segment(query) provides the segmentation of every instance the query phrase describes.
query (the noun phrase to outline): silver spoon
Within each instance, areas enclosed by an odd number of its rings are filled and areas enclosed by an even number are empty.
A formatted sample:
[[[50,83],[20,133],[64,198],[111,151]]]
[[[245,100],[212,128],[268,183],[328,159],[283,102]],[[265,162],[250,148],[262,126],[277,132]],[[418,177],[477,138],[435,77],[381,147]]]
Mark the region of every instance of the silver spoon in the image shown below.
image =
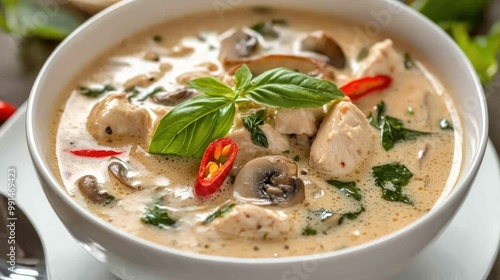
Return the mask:
[[[9,206],[9,199],[4,195],[0,193],[0,280],[12,280],[16,279],[23,280],[41,280],[50,279],[46,264],[43,246],[37,232],[32,224],[27,217],[17,205],[12,204],[16,202],[12,200]],[[7,208],[10,206],[14,206],[14,208]]]

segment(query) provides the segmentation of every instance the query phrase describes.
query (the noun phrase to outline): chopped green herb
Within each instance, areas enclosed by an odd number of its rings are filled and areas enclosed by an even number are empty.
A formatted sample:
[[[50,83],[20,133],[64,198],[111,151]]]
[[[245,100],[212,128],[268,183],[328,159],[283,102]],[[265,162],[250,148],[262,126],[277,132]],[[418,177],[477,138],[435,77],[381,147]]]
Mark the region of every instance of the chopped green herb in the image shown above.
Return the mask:
[[[362,48],[358,55],[356,59],[358,63],[359,62],[363,60],[368,57],[369,53],[369,49],[365,47],[363,48]]]
[[[203,222],[203,224],[207,224],[218,218],[222,217],[232,209],[237,204],[232,203],[216,211],[207,217]]]
[[[260,127],[258,126],[264,124],[264,122],[262,118],[255,114],[249,116],[243,117],[241,118],[246,129],[250,132],[251,136],[252,143],[253,143],[258,146],[260,146],[266,148],[269,146],[267,137]]]
[[[129,101],[133,98],[137,97],[140,93],[140,91],[136,88],[138,87],[134,87],[131,91],[127,92],[127,96],[125,97],[127,97]]]
[[[160,92],[164,92],[166,90],[162,87],[160,86],[158,87],[157,87],[151,92],[147,94],[143,97],[138,100],[142,102],[144,101]]]
[[[290,151],[289,150],[286,150],[281,153],[285,155],[290,154]]]
[[[146,210],[142,218],[141,219],[144,223],[149,224],[156,226],[160,228],[166,228],[175,224],[177,222],[176,221],[169,217],[169,216],[164,206],[161,206],[159,200],[157,200],[146,208]]]
[[[312,236],[317,235],[317,230],[312,228],[308,226],[302,231],[302,235],[305,236]]]
[[[300,156],[296,155],[295,157],[294,155],[293,161],[298,162],[300,161]]]
[[[92,97],[97,97],[107,92],[115,90],[115,88],[109,85],[105,85],[105,86],[101,88],[97,88],[81,87],[79,89],[81,94],[85,96]]]
[[[116,202],[116,198],[114,196],[110,195],[109,195],[104,203],[106,205],[108,205],[114,202],[115,200]]]
[[[358,187],[357,187],[355,182],[343,182],[335,180],[326,180],[327,183],[333,186],[338,189],[341,193],[358,201],[362,201],[362,196]]]
[[[401,202],[412,205],[412,201],[403,193],[403,187],[408,184],[413,175],[405,166],[399,163],[392,163],[390,164],[376,166],[372,168],[372,173],[375,179],[375,184],[382,189],[382,197],[386,200],[390,201]]]
[[[412,107],[408,107],[407,110],[407,115],[413,116],[414,115],[414,111]]]
[[[422,136],[429,135],[432,133],[426,132],[422,132],[405,128],[402,121],[396,118],[385,115],[385,104],[383,101],[377,105],[376,110],[377,114],[376,119],[371,112],[368,117],[370,124],[381,131],[380,133],[383,147],[387,151],[393,148],[396,144],[400,142],[412,140],[416,138]]]
[[[366,210],[365,209],[363,206],[360,211],[355,212],[351,212],[343,214],[339,221],[339,225],[343,223],[345,219],[354,220],[362,213]]]
[[[215,45],[209,44],[208,49],[209,47],[209,51],[213,51],[218,49],[217,48]]]
[[[162,42],[163,41],[163,37],[160,35],[154,35],[153,37],[153,41],[154,41],[158,43]]]
[[[444,118],[440,120],[439,125],[442,130],[454,130],[454,129],[453,125],[446,119]]]
[[[261,22],[257,23],[250,28],[265,37],[272,38],[278,38],[279,34],[274,28],[275,25],[287,25],[287,21],[283,19],[273,19],[269,21]]]
[[[404,56],[404,65],[407,70],[411,69],[412,67],[413,69],[414,64],[413,60],[410,54],[409,53],[405,53]]]

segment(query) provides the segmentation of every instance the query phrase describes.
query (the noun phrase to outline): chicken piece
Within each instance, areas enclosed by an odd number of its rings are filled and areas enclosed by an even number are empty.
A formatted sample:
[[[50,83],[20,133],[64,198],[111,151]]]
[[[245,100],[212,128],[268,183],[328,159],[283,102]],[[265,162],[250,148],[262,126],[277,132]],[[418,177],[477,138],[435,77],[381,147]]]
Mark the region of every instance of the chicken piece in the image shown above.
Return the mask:
[[[290,138],[280,133],[273,128],[269,124],[265,124],[260,126],[267,138],[269,146],[266,148],[256,145],[252,141],[250,132],[246,128],[242,126],[235,129],[231,131],[228,135],[229,138],[233,139],[237,144],[239,148],[239,153],[251,156],[258,154],[281,154],[282,152],[290,149]]]
[[[236,238],[259,239],[278,239],[288,235],[293,229],[293,223],[288,220],[287,217],[273,210],[264,209],[264,208],[250,204],[236,205],[232,210],[223,217],[213,221],[210,225],[222,238]]]
[[[324,120],[319,129],[316,137],[311,146],[310,155],[310,162],[311,166],[319,171],[324,172],[335,177],[346,175],[354,171],[367,157],[372,147],[375,135],[366,117],[353,103],[342,101],[335,106],[330,108]]]
[[[131,137],[142,139],[147,139],[152,123],[151,117],[146,109],[133,104],[127,99],[125,94],[110,94],[94,106],[87,119],[87,128],[90,133],[97,141],[102,142],[114,140],[120,140]]]
[[[399,71],[403,71],[404,65],[403,56],[396,51],[393,46],[393,40],[387,39],[373,45],[370,49],[370,53],[365,59],[360,62],[359,67],[355,73],[355,78],[359,78],[363,77],[379,75],[392,75]]]
[[[315,135],[322,120],[325,114],[323,108],[311,108],[306,109],[279,109],[277,112],[275,122],[275,128],[279,133],[286,134],[292,134],[305,135],[310,137]]]

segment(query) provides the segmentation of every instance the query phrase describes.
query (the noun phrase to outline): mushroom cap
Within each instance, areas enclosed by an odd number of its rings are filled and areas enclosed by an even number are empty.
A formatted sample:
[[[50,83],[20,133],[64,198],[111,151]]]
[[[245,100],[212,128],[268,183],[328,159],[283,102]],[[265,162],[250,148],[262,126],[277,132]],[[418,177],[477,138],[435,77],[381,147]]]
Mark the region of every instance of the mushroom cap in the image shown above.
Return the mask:
[[[336,41],[329,35],[323,31],[317,31],[310,33],[307,37],[302,40],[301,45],[302,50],[307,51],[311,51],[320,54],[325,55],[328,59],[328,63],[334,67],[340,69],[344,68],[347,62],[345,55],[340,47]]]
[[[302,203],[305,198],[304,182],[297,176],[297,165],[291,160],[283,156],[265,156],[251,160],[242,167],[235,179],[234,185],[235,196],[251,203],[259,205],[271,205],[290,206]]]

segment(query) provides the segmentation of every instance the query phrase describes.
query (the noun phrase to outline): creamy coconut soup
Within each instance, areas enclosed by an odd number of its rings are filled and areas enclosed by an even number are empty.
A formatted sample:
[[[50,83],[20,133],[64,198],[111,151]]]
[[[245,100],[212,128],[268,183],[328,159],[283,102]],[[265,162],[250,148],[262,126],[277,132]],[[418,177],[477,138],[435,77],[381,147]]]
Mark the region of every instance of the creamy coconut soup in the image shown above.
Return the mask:
[[[283,257],[339,250],[381,237],[404,227],[429,211],[435,203],[452,189],[461,164],[462,150],[461,127],[454,104],[446,91],[418,59],[418,52],[404,47],[389,37],[372,38],[356,35],[355,25],[334,20],[328,15],[264,8],[254,8],[228,12],[222,22],[214,13],[200,14],[168,22],[127,39],[91,64],[67,89],[66,99],[54,127],[54,167],[67,191],[75,200],[95,215],[126,232],[165,246],[206,254],[242,257]]]

